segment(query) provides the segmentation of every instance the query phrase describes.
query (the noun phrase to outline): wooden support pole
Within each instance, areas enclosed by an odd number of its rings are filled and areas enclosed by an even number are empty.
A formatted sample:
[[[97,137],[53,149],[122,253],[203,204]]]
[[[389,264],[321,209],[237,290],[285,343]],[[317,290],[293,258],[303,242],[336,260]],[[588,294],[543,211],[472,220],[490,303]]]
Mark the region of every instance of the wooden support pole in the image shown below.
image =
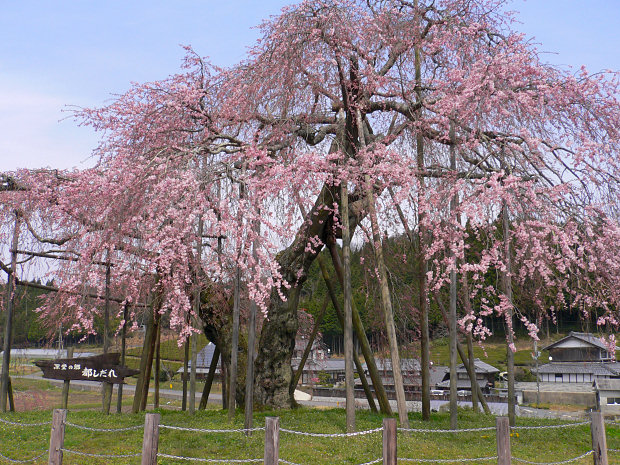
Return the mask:
[[[14,412],[15,411],[15,407],[14,400],[12,382],[11,378],[9,376],[8,383],[8,391],[7,396],[8,394],[9,411]]]
[[[351,298],[352,323],[367,364],[368,370],[375,388],[382,413],[387,415],[391,414],[391,411],[385,390],[378,375],[374,358],[371,352],[369,344],[353,299]],[[344,311],[339,306],[333,286],[322,256],[319,254],[317,258],[328,292],[338,316],[341,326],[344,331],[345,325]],[[371,411],[376,412],[377,410],[371,390],[367,381],[354,346],[353,357],[359,377],[367,397]],[[335,240],[326,245],[329,249],[339,281],[344,290],[344,275],[343,266],[340,259],[340,255],[336,249]],[[295,380],[291,385],[291,395],[293,393],[303,369],[304,360],[301,361]],[[306,212],[302,204],[298,202],[302,216],[306,218]],[[321,310],[321,315],[315,324],[317,328],[325,310]],[[350,225],[347,229],[350,236]],[[311,347],[311,341],[308,346]]]
[[[354,300],[352,299],[353,323],[357,338],[363,355],[366,362],[369,374],[376,394],[380,409],[382,414],[387,415],[391,415],[392,411],[373,354]],[[327,245],[329,249],[336,274],[341,285],[343,285],[343,274],[340,256],[335,241],[330,240]],[[337,313],[339,304],[336,298],[332,283],[321,255],[320,254],[317,258],[325,283]]]
[[[199,327],[199,318],[201,298],[201,287],[200,282],[201,272],[202,248],[203,220],[201,215],[198,221],[198,225],[196,249],[195,282],[195,286],[193,302],[194,320],[192,326]],[[193,332],[190,337],[191,343],[191,360],[190,381],[189,404],[189,412],[194,415],[196,408],[196,384],[197,362],[197,343],[198,335]]]
[[[496,433],[497,445],[498,465],[511,465],[510,429],[510,426],[508,417],[496,417]]]
[[[146,414],[145,419],[143,442],[142,450],[141,465],[157,465],[158,446],[159,428],[160,414]]]
[[[53,413],[52,426],[50,437],[50,444],[48,454],[48,465],[62,465],[63,454],[62,449],[64,445],[65,423],[67,413],[67,409],[55,409]]]
[[[507,379],[508,401],[508,414],[511,426],[515,426],[516,416],[515,389],[515,375],[514,354],[513,349],[514,345],[513,314],[512,277],[512,268],[511,263],[509,210],[506,202],[504,199],[502,209],[503,237],[505,269],[502,273],[503,291],[509,303],[505,313],[507,341]]]
[[[61,409],[67,409],[68,407],[68,400],[70,384],[70,380],[64,380],[63,384],[61,404]],[[70,347],[68,348],[67,349],[67,358],[73,358],[74,347]]]
[[[278,465],[279,461],[279,417],[266,417],[265,430],[264,460],[264,465]]]
[[[148,391],[150,379],[154,345],[155,341],[155,335],[156,327],[153,313],[157,307],[154,298],[152,303],[153,309],[147,310],[147,324],[141,356],[139,369],[140,373],[137,380],[132,407],[132,414],[144,410],[146,403],[146,396],[148,396]]]
[[[397,426],[395,418],[383,418],[383,465],[397,465]]]
[[[305,364],[309,356],[319,328],[328,305],[330,297],[326,294],[321,308],[314,323],[313,329],[308,339],[308,342],[304,350],[298,367],[293,377],[293,380],[290,387],[290,393],[294,392],[301,378]]]
[[[254,363],[256,352],[256,329],[257,307],[256,303],[253,299],[250,303],[248,326],[248,340],[245,387],[244,424],[247,436],[251,436],[251,430],[253,426],[254,392]],[[253,231],[255,235],[252,246],[252,254],[255,264],[258,264],[258,252],[260,232],[260,223],[257,221],[253,221]]]
[[[126,332],[128,321],[128,306],[129,305],[125,304],[123,312],[123,317],[124,323],[121,332],[121,356],[120,360],[121,362],[121,366],[125,366],[126,358]],[[117,413],[121,413],[122,409],[123,389],[123,383],[119,383],[117,390]]]
[[[205,384],[203,390],[201,398],[199,405],[199,410],[203,410],[206,409],[207,404],[211,389],[214,378],[218,360],[220,357],[220,351],[217,345],[214,351],[210,365],[209,370]]]
[[[240,287],[241,273],[240,266],[237,264],[234,283],[233,300],[232,343],[229,370],[229,388],[227,393],[228,397],[228,401],[227,405],[229,422],[233,419],[236,407],[236,396],[238,369],[239,339],[240,311]]]
[[[225,362],[223,356],[221,359],[221,380],[222,402],[222,409],[227,410],[228,400],[228,367]]]
[[[346,180],[341,183],[341,210],[343,262],[344,275],[343,290],[343,301],[344,323],[343,327],[344,337],[345,366],[346,424],[347,432],[354,432],[356,427],[354,384],[353,339],[352,296],[350,258],[350,234],[347,181]]]
[[[479,385],[475,380],[476,378],[474,365],[470,363],[471,359],[468,358],[464,351],[461,344],[457,341],[457,351],[466,370],[470,379],[472,390],[477,392],[478,400],[482,406],[486,414],[491,414],[490,410]],[[448,319],[445,306],[441,298],[435,290],[433,295],[437,304],[438,304],[444,320],[447,324]]]
[[[159,408],[160,400],[160,388],[161,366],[161,354],[160,350],[161,336],[161,325],[158,325],[157,330],[155,342],[155,356],[154,379],[154,407],[155,409]]]
[[[107,256],[108,263],[106,267],[105,282],[104,318],[104,332],[103,353],[108,354],[110,347],[110,294],[111,272],[111,266],[109,262],[110,256],[109,258],[110,253],[108,249]],[[102,382],[102,410],[105,415],[110,414],[111,401],[113,388],[113,384],[108,382]]]
[[[603,416],[601,412],[591,412],[591,433],[592,439],[593,459],[594,465],[608,465],[608,461],[605,426]]]
[[[354,346],[353,351],[353,360],[366,396],[371,411],[376,412],[377,408],[369,385],[364,372],[363,367],[359,359],[357,352]],[[332,301],[337,317],[342,328],[345,326],[344,319],[344,313],[335,295],[335,292],[331,283],[328,279],[324,279],[327,285],[329,295]],[[367,365],[369,368],[371,365],[366,357]],[[377,396],[379,399],[379,394],[377,391]],[[302,368],[301,363],[299,368]],[[388,402],[386,397],[385,402]],[[374,363],[374,358],[372,360]]]
[[[144,378],[142,388],[140,411],[145,411],[149,393],[149,386],[155,349],[156,336],[160,323],[160,315],[158,311],[159,303],[153,308],[156,308],[155,313],[153,316],[153,328],[151,332],[150,344],[148,350],[148,354],[147,365],[144,374]]]
[[[6,412],[7,401],[9,382],[10,356],[12,340],[12,328],[13,314],[15,303],[15,289],[17,266],[17,249],[18,245],[21,220],[19,213],[15,211],[15,224],[12,242],[11,253],[11,271],[7,279],[7,302],[4,333],[2,367],[0,389],[0,411]]]
[[[458,425],[457,392],[457,343],[458,339],[457,324],[457,277],[456,270],[453,268],[450,273],[450,293],[449,316],[449,332],[450,338],[449,342],[450,366],[450,429],[457,429]],[[451,121],[449,131],[450,139],[452,143],[449,148],[450,154],[450,169],[456,174],[456,150],[455,146],[456,142],[454,125]],[[455,193],[450,202],[450,209],[451,213],[457,221],[460,219],[457,212],[458,200],[458,193]],[[455,266],[457,260],[454,251],[450,251],[450,255],[455,259]],[[472,394],[475,390],[472,382],[471,387]]]
[[[184,357],[183,361],[184,363],[183,367],[182,390],[182,405],[181,410],[186,412],[187,408],[188,387],[189,375],[189,371],[190,347],[190,340],[186,337],[184,344]]]

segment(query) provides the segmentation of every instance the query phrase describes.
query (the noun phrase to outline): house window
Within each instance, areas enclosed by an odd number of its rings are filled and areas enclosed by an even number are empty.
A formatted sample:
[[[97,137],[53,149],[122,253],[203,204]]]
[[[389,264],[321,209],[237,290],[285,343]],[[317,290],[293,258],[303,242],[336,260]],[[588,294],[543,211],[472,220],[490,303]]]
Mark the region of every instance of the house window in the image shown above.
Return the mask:
[[[563,375],[560,373],[556,373],[555,376],[555,382],[562,382],[563,380]]]
[[[607,405],[620,405],[620,397],[608,397],[607,400]]]

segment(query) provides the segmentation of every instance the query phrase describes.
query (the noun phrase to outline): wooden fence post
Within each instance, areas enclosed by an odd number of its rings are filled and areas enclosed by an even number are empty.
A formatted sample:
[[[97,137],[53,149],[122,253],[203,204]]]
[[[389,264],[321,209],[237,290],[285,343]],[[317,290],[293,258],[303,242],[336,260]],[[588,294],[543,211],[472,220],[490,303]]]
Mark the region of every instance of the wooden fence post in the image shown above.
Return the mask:
[[[279,461],[279,417],[266,417],[265,432],[264,461],[264,465],[278,465]]]
[[[50,437],[50,444],[48,454],[48,465],[62,465],[63,454],[62,449],[64,445],[65,423],[67,413],[67,409],[55,409],[53,412],[52,427]]]
[[[157,464],[159,429],[160,414],[146,414],[145,419],[143,442],[142,450],[141,465],[157,465]]]
[[[9,409],[12,413],[13,412],[15,411],[15,407],[14,400],[12,382],[10,376],[8,379],[8,397]]]
[[[593,460],[594,465],[608,465],[608,461],[605,426],[603,416],[601,412],[591,412],[591,434],[592,438]]]
[[[383,418],[383,465],[397,465],[397,427],[395,418]]]
[[[497,445],[498,465],[511,465],[510,429],[509,418],[507,417],[497,417],[496,422],[496,433]]]

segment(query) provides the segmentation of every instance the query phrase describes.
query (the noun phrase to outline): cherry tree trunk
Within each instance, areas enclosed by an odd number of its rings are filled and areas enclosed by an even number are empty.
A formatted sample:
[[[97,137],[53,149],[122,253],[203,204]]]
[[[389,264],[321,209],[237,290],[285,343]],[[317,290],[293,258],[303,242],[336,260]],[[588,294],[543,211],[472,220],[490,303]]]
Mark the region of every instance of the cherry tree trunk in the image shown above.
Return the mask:
[[[309,220],[303,223],[293,243],[287,248],[278,254],[277,259],[281,275],[291,288],[272,289],[269,310],[261,332],[255,367],[255,385],[254,392],[256,405],[274,408],[286,408],[294,405],[294,401],[290,393],[290,387],[293,377],[291,361],[298,326],[297,311],[300,290],[307,277],[308,270],[320,251],[320,248],[307,248],[309,238],[316,237],[326,244],[329,233],[332,231],[332,212],[322,207],[333,204],[333,199],[339,199],[339,189],[328,186],[324,186],[312,209],[306,217]],[[351,230],[356,225],[363,206],[361,201],[350,202],[350,212]]]

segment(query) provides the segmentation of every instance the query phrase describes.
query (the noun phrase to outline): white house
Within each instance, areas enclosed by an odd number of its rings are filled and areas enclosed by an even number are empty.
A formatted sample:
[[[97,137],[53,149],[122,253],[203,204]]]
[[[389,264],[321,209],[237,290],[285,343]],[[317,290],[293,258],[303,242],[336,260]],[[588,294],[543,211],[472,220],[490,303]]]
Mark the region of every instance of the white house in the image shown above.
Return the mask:
[[[599,337],[588,333],[572,332],[569,335],[543,349],[548,351],[550,363],[540,366],[538,370],[538,375],[541,382],[562,383],[591,383],[597,380],[620,378],[620,363],[614,361],[606,346]]]
[[[620,379],[597,379],[593,384],[596,394],[597,407],[603,414],[620,414]]]

